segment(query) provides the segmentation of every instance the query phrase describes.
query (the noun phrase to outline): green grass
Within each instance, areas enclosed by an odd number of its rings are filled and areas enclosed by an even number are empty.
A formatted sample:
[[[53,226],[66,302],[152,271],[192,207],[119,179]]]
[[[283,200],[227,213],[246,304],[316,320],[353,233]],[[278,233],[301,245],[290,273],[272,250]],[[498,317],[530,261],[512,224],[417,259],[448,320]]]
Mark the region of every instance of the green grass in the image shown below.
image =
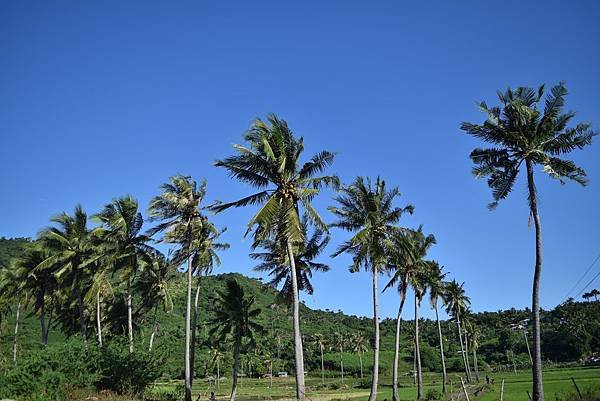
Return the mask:
[[[581,390],[594,386],[600,387],[600,368],[578,368],[574,369],[557,369],[544,371],[544,383],[546,400],[554,401],[556,397],[575,390],[570,377],[574,377]],[[339,377],[325,378],[326,387],[320,386],[321,378],[309,376],[306,380],[308,397],[314,401],[321,400],[336,400],[351,399],[355,401],[363,401],[368,398],[369,388],[360,388],[360,378],[345,378],[346,387],[338,389],[331,387],[340,384]],[[243,401],[289,399],[295,396],[294,377],[273,379],[273,387],[269,389],[269,379],[242,379],[238,391],[238,398]],[[528,401],[526,391],[531,391],[531,373],[527,371],[520,371],[515,374],[511,372],[488,374],[494,381],[491,389],[477,397],[471,396],[471,401],[499,401],[500,383],[505,378],[504,401]],[[211,390],[215,392],[219,400],[226,399],[229,393],[231,382],[230,378],[223,382],[218,390],[205,380],[197,379],[194,383],[193,391],[195,400],[199,395],[201,400],[207,400]],[[400,382],[400,399],[405,400],[414,400],[416,396],[416,389],[412,382],[412,377],[402,376]],[[431,389],[441,390],[441,379],[440,374],[428,373],[424,375],[425,393]],[[391,400],[391,378],[383,377],[379,386],[378,400]],[[455,393],[461,391],[459,374],[452,373],[448,376],[452,382],[452,389]],[[157,387],[170,387],[181,384],[181,382],[158,383]],[[481,385],[485,382],[486,372],[481,372]]]

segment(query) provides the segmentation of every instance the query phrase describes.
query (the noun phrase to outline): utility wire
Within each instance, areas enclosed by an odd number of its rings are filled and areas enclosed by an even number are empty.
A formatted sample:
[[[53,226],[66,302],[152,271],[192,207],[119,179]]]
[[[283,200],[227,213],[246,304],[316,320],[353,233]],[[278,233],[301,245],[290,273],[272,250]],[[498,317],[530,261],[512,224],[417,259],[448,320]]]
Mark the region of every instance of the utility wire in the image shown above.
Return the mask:
[[[598,254],[598,255],[590,265],[584,273],[568,292],[563,301],[563,303],[576,288],[581,282],[589,272],[595,264],[600,258],[600,254]],[[579,296],[578,294],[576,297]]]
[[[600,276],[600,270],[581,291],[577,294],[576,298],[580,296],[592,283],[594,281]]]

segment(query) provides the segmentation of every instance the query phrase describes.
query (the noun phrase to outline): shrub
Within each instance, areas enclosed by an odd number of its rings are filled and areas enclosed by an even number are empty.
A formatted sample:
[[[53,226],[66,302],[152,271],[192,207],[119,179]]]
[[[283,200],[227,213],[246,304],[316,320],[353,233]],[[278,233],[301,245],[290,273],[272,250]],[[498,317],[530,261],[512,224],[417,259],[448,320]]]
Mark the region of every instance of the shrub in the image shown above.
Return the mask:
[[[428,390],[425,396],[425,400],[428,401],[440,401],[444,399],[444,397],[442,393],[438,390],[434,389],[429,389],[431,390]]]

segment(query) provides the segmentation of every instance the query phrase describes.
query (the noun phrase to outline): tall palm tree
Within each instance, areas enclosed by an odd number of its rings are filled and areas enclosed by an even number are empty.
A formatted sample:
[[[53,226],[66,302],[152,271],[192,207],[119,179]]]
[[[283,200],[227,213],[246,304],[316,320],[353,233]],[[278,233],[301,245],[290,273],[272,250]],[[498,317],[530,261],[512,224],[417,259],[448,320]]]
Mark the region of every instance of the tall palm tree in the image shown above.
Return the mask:
[[[467,379],[469,381],[471,380],[468,365],[465,346],[463,342],[461,323],[461,315],[467,310],[470,300],[465,294],[463,286],[465,284],[458,284],[455,279],[447,283],[446,290],[443,295],[444,303],[446,306],[446,312],[453,317],[457,324],[460,345],[463,362]]]
[[[135,278],[144,264],[151,265],[151,259],[156,250],[149,245],[150,237],[141,233],[144,221],[138,207],[138,202],[132,197],[128,195],[116,199],[105,205],[101,212],[94,216],[103,226],[95,231],[102,240],[106,254],[110,255],[109,262],[115,271],[119,273],[122,281],[126,283],[127,323],[128,329],[129,349],[132,353],[134,348],[133,339],[133,286]]]
[[[347,342],[344,334],[338,332],[334,332],[333,337],[332,348],[339,350],[340,360],[340,364],[341,382],[342,386],[344,383],[344,368],[343,359],[344,347]]]
[[[320,352],[321,366],[321,383],[324,384],[324,349],[326,342],[324,335],[320,333],[315,333],[312,337],[312,343],[318,348]]]
[[[72,216],[63,212],[50,220],[58,226],[45,228],[40,234],[40,241],[44,247],[48,248],[50,252],[49,256],[38,265],[35,270],[40,272],[49,271],[53,273],[58,283],[59,289],[64,293],[74,292],[76,298],[80,330],[84,345],[87,347],[87,338],[83,297],[90,276],[88,265],[95,261],[95,254],[93,245],[87,225],[87,215],[81,205],[77,205]]]
[[[186,298],[184,368],[185,382],[185,401],[191,401],[192,382],[191,345],[192,285],[194,270],[199,270],[206,266],[208,259],[207,255],[213,258],[212,249],[208,250],[206,242],[209,237],[212,242],[218,232],[208,220],[200,211],[200,205],[206,194],[206,183],[202,182],[199,186],[190,176],[172,176],[169,183],[161,185],[162,193],[151,200],[149,208],[150,220],[159,222],[148,234],[165,233],[159,241],[179,246],[172,256],[173,266],[179,266],[187,262],[187,279]]]
[[[421,298],[424,290],[424,276],[431,266],[432,262],[424,260],[428,250],[436,241],[433,235],[424,235],[420,226],[417,230],[399,230],[390,237],[389,244],[389,261],[388,268],[393,274],[388,284],[384,287],[384,291],[397,285],[400,298],[399,309],[396,322],[395,345],[393,366],[392,389],[392,395],[393,401],[399,401],[398,390],[398,369],[400,346],[400,339],[401,317],[408,287],[412,286],[415,291],[415,339],[418,339],[418,327],[417,310],[419,305],[417,301],[418,294]],[[418,398],[422,397],[422,382],[420,372],[420,351],[418,347],[418,341],[415,341],[415,367],[418,372],[416,377],[418,386]]]
[[[472,151],[470,156],[475,166],[472,171],[476,177],[488,177],[488,185],[492,190],[493,201],[489,206],[493,208],[512,191],[519,172],[524,164],[526,172],[530,217],[534,220],[535,230],[535,261],[532,294],[533,345],[533,401],[540,401],[544,399],[542,376],[540,313],[539,295],[542,265],[542,236],[537,194],[534,178],[534,166],[541,165],[545,173],[563,183],[567,178],[585,186],[587,182],[586,173],[573,162],[559,157],[576,149],[582,149],[591,144],[594,134],[589,123],[580,123],[573,127],[567,127],[576,113],[570,111],[563,114],[564,100],[568,90],[562,82],[552,88],[545,100],[543,111],[539,108],[544,94],[544,85],[537,90],[531,88],[521,87],[498,93],[500,107],[488,107],[485,102],[481,102],[480,107],[488,116],[483,124],[462,123],[461,128],[469,134],[495,146],[487,149],[476,148]]]
[[[190,359],[191,373],[190,378],[193,384],[194,377],[197,325],[199,314],[200,285],[202,276],[206,276],[210,275],[215,267],[220,266],[221,262],[219,257],[217,251],[228,249],[229,244],[217,242],[218,238],[225,230],[220,231],[204,216],[201,217],[202,225],[193,236],[195,236],[192,263],[193,273],[196,277],[196,285],[191,324],[191,342]]]
[[[311,281],[313,271],[329,272],[329,265],[313,261],[324,251],[331,237],[321,229],[315,228],[309,237],[308,219],[305,215],[301,221],[301,227],[303,234],[303,243],[298,243],[294,255],[296,271],[297,289],[312,295],[314,291]],[[269,284],[277,287],[283,282],[279,297],[284,304],[291,304],[293,297],[293,287],[291,281],[288,256],[286,250],[286,238],[278,236],[263,240],[259,245],[265,251],[251,253],[249,257],[262,262],[253,269],[262,272],[268,272],[271,277]]]
[[[350,272],[358,272],[362,267],[372,274],[373,304],[374,343],[372,381],[369,401],[375,401],[377,395],[379,362],[379,339],[378,288],[377,277],[386,267],[388,263],[388,243],[390,236],[399,230],[395,225],[400,219],[403,213],[407,212],[412,213],[414,207],[410,206],[404,208],[394,207],[394,200],[400,193],[397,188],[388,189],[384,180],[378,178],[373,186],[370,180],[358,176],[351,185],[343,188],[342,194],[334,198],[338,205],[328,209],[339,219],[331,225],[353,233],[353,237],[342,244],[336,251],[333,256],[337,256],[344,252],[351,254],[353,258],[353,263],[350,268]]]
[[[445,394],[447,390],[446,385],[448,380],[447,376],[444,352],[444,344],[438,310],[438,301],[441,299],[443,303],[444,298],[443,298],[446,288],[446,283],[444,280],[447,274],[442,271],[443,267],[436,263],[432,265],[427,278],[427,285],[430,296],[430,303],[435,312],[438,334],[441,360],[443,377],[442,390]]]
[[[305,400],[304,364],[299,312],[299,291],[297,287],[297,270],[295,263],[298,245],[304,243],[304,237],[300,222],[300,208],[307,215],[311,223],[322,230],[327,232],[327,227],[311,203],[324,185],[338,185],[338,177],[326,176],[315,176],[332,164],[335,155],[327,151],[322,151],[300,166],[300,157],[304,149],[303,139],[295,137],[287,123],[274,115],[269,115],[267,121],[257,119],[243,137],[247,145],[234,145],[237,154],[216,162],[215,166],[225,168],[233,178],[257,188],[259,192],[234,202],[216,204],[212,209],[217,213],[232,207],[241,207],[249,205],[260,205],[259,211],[249,220],[247,234],[254,229],[254,247],[269,238],[285,238],[286,251],[289,263],[292,288],[292,310],[294,338],[296,385],[296,396],[298,400]]]
[[[363,354],[368,351],[368,347],[367,342],[364,336],[360,334],[357,334],[352,337],[351,347],[352,345],[352,351],[358,354],[359,358],[360,368],[360,375],[361,381],[363,378]]]
[[[215,304],[216,308],[214,317],[209,321],[212,326],[209,337],[217,339],[222,342],[226,340],[229,335],[233,340],[233,356],[234,360],[233,367],[232,388],[230,396],[230,401],[234,401],[237,393],[237,381],[240,364],[240,353],[245,339],[253,343],[255,332],[260,332],[263,328],[255,321],[262,310],[254,307],[255,298],[252,296],[246,296],[243,289],[236,280],[231,279],[226,282],[226,287],[225,291],[219,291]]]

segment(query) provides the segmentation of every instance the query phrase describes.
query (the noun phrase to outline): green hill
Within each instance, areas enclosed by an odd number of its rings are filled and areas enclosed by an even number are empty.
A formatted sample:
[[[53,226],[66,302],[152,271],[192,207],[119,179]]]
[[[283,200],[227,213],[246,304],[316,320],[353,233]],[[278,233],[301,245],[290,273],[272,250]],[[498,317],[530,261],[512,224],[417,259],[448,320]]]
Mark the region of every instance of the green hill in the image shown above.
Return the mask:
[[[217,291],[222,288],[227,279],[234,278],[256,299],[256,305],[263,310],[259,319],[265,329],[258,337],[258,348],[275,356],[274,371],[293,371],[292,325],[286,306],[276,303],[277,290],[257,280],[238,274],[229,273],[201,278],[196,371],[198,376],[212,375],[214,368],[209,362],[208,343],[208,324]],[[600,350],[600,302],[568,302],[543,314],[543,351],[545,360],[560,362],[576,361]],[[527,324],[529,311],[512,309],[506,311],[475,313],[470,317],[481,333],[480,346],[477,351],[480,369],[512,369],[514,364],[525,368],[529,362],[523,329]],[[348,339],[354,334],[371,338],[372,319],[346,315],[340,312],[314,310],[302,305],[301,318],[307,370],[317,372],[320,368],[319,350],[310,342],[312,335],[320,333],[330,340],[335,332],[343,333]],[[185,289],[185,276],[179,273],[173,283],[174,310],[170,312],[160,311],[158,316],[159,328],[155,341],[155,350],[165,354],[163,374],[166,379],[181,376],[183,355]],[[435,321],[421,319],[422,362],[425,370],[440,371],[441,365],[438,350],[438,336]],[[20,326],[18,337],[18,352],[20,356],[39,347],[39,323],[26,307]],[[0,324],[0,365],[6,366],[11,359],[16,299],[3,312]],[[458,371],[462,369],[455,323],[443,321],[442,329],[445,340],[448,369]],[[381,369],[384,374],[389,374],[393,353],[395,321],[386,318],[381,325]],[[413,369],[411,336],[413,321],[402,321],[402,356],[400,372],[409,372]],[[147,348],[153,317],[152,313],[146,313],[136,320],[136,348]],[[9,240],[0,239],[0,261],[16,256],[29,242],[24,239]],[[244,358],[244,371],[254,374],[267,373],[264,358],[254,351],[248,351]],[[336,375],[340,358],[337,350],[326,350],[325,365],[329,375]],[[345,371],[358,376],[360,369],[359,356],[350,352],[344,352]],[[66,337],[57,326],[50,329],[49,343],[62,342]],[[226,371],[231,363],[229,344],[221,344],[224,354],[221,370]],[[87,311],[90,322],[89,337],[94,339],[93,308]],[[365,371],[369,371],[372,357],[368,352],[363,357]]]

